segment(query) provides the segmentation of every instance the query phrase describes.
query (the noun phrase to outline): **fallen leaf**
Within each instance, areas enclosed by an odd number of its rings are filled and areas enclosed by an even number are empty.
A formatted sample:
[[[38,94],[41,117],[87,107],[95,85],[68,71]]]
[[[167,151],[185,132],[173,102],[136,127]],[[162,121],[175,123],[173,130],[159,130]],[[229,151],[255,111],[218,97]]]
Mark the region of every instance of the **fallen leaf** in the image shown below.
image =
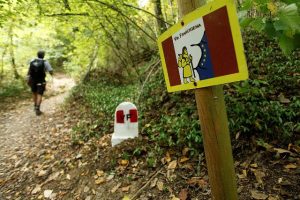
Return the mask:
[[[162,191],[164,187],[164,183],[161,181],[157,181],[157,185],[156,183],[158,189],[161,191]]]
[[[300,147],[297,145],[289,144],[288,146],[288,150],[292,151],[290,150],[292,150],[297,153],[299,154],[300,152]]]
[[[40,177],[45,176],[47,173],[47,171],[45,170],[41,170],[40,172],[39,170],[38,177]]]
[[[182,189],[179,194],[179,199],[182,200],[186,200],[188,197],[188,190],[186,189]]]
[[[31,194],[34,194],[32,195],[36,194],[41,191],[41,185],[36,185],[36,187],[32,190]]]
[[[188,161],[190,159],[187,157],[181,157],[179,162],[182,163]]]
[[[260,200],[264,200],[268,198],[268,195],[265,194],[256,190],[251,190],[250,193],[251,191],[251,196],[253,199]]]
[[[182,155],[185,156],[186,156],[189,150],[188,146],[187,148],[186,146],[182,151]]]
[[[180,199],[173,195],[171,199],[172,200],[180,200]]]
[[[131,200],[128,196],[124,196],[122,200]]]
[[[75,158],[77,159],[81,159],[82,158],[82,154],[77,154]]]
[[[274,148],[275,151],[280,154],[287,153],[292,154],[290,153],[293,153],[288,150],[283,149],[279,148]]]
[[[203,179],[199,177],[193,177],[186,182],[190,185],[197,185],[201,188],[203,189],[207,187],[208,185],[208,183]]]
[[[100,178],[96,180],[95,179],[95,184],[99,185],[100,184],[104,183],[106,180],[106,179],[102,177]]]
[[[247,177],[242,174],[237,174],[238,178],[241,179],[245,179]]]
[[[298,167],[294,164],[290,163],[290,164],[284,166],[284,168],[289,169],[296,169]]]
[[[90,189],[89,187],[85,186],[83,191],[85,192],[83,193],[87,193]]]
[[[125,186],[127,187],[122,187],[121,190],[123,192],[128,192],[130,190],[130,186]]]
[[[52,194],[53,190],[45,190],[44,193],[44,197],[46,198],[50,198]]]
[[[251,167],[256,168],[258,167],[257,163],[254,163],[250,165]]]
[[[47,182],[54,180],[56,180],[60,174],[60,172],[54,172],[56,173],[52,173],[48,178],[46,181]]]
[[[123,160],[119,161],[119,164],[123,166],[127,166],[129,163],[129,161],[127,160]]]
[[[254,171],[254,174],[258,183],[261,184],[263,184],[263,179],[261,178],[265,177],[265,173],[261,171],[257,170],[253,170],[252,168],[252,171]]]
[[[66,179],[71,180],[71,177],[68,173],[66,176]]]
[[[109,181],[113,179],[114,178],[114,174],[110,174],[106,179],[106,181]]]
[[[271,196],[270,197],[269,195],[268,200],[279,200],[279,197],[275,196],[277,197]]]
[[[176,168],[177,164],[177,160],[173,160],[173,161],[169,163],[168,168],[168,170],[171,170]]]
[[[240,136],[240,132],[237,132],[236,136],[235,134],[235,139],[238,140]]]
[[[97,170],[97,176],[100,177],[104,175],[104,171],[100,170]]]
[[[84,199],[87,200],[91,200],[93,198],[90,196],[88,196]]]
[[[279,94],[278,98],[281,103],[286,103],[284,104],[290,103],[290,100],[286,98],[285,98],[284,94],[280,93],[280,96]]]
[[[159,178],[155,178],[151,181],[150,188],[154,188],[156,186],[158,179]]]
[[[111,193],[115,193],[121,185],[121,183],[118,183],[116,186],[111,189]]]
[[[167,152],[165,158],[166,162],[170,163],[169,162],[171,161],[171,157],[169,152]]]

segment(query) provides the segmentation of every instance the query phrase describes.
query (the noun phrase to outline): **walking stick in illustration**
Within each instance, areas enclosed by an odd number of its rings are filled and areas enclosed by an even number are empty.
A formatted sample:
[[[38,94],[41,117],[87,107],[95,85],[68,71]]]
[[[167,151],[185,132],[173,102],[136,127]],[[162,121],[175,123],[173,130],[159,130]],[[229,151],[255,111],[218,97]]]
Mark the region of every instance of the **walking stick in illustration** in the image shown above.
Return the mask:
[[[192,73],[193,81],[194,82],[196,82],[196,78],[194,70],[195,70],[193,66],[193,64],[192,59],[188,59],[190,60],[190,65]]]

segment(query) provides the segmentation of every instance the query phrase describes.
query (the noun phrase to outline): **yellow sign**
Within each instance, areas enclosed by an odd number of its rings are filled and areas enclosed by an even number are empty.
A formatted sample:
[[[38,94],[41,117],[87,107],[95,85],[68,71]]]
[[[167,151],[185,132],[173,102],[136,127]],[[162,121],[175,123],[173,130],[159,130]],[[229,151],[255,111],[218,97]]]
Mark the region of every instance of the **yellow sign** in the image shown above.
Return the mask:
[[[220,0],[207,4],[183,17],[180,22],[171,27],[158,38],[158,43],[163,69],[168,91],[171,92],[198,88],[244,80],[248,78],[248,73],[241,34],[235,5],[233,0]]]

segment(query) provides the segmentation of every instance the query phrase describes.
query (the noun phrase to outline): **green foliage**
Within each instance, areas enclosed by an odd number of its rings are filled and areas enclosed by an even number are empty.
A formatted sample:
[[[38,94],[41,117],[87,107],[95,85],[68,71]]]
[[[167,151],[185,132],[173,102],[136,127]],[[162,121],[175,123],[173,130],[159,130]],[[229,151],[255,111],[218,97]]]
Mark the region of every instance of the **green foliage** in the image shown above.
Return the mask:
[[[199,123],[195,105],[195,100],[192,91],[168,94],[166,91],[164,80],[161,70],[160,73],[151,80],[146,86],[140,101],[140,108],[142,109],[141,116],[143,129],[142,133],[149,136],[150,140],[156,142],[161,146],[175,146],[179,148],[185,146],[198,149],[202,142],[202,136],[201,136]]]
[[[135,85],[116,85],[108,83],[95,81],[91,81],[91,82],[77,86],[72,92],[72,98],[77,99],[84,106],[85,112],[89,113],[89,116],[85,116],[73,129],[72,137],[75,144],[79,141],[88,141],[92,137],[96,137],[100,136],[105,133],[112,133],[113,131],[114,113],[117,106],[124,101],[131,99],[132,101],[135,96],[136,89],[137,89]]]
[[[246,0],[241,4],[240,9],[239,15],[240,19],[240,23],[242,27],[251,27],[260,32],[263,32],[271,38],[276,39],[279,44],[285,55],[289,55],[293,50],[300,47],[300,22],[300,16],[299,1],[295,0],[278,1],[274,2],[270,0]],[[249,12],[255,11],[256,15],[252,16],[249,16]]]
[[[24,85],[24,82],[20,81],[11,81],[13,82],[8,82],[0,84],[0,96],[1,100],[4,100],[5,98],[12,97],[17,98],[15,97],[20,97],[24,92],[28,90],[28,86]]]
[[[292,137],[297,131],[299,124],[298,120],[300,116],[300,103],[297,73],[299,73],[300,58],[299,57],[299,51],[294,52],[291,56],[285,57],[281,52],[278,46],[275,42],[266,38],[258,34],[254,31],[248,31],[245,35],[245,47],[250,75],[250,79],[239,83],[235,83],[228,86],[226,98],[228,114],[230,121],[230,129],[233,134],[239,132],[249,136],[254,134],[269,140],[278,139],[284,142],[290,141]]]
[[[299,130],[300,102],[299,95],[298,81],[300,61],[299,51],[296,51],[288,57],[284,56],[276,42],[254,31],[247,30],[244,35],[244,42],[250,75],[250,79],[246,81],[230,84],[225,87],[225,96],[229,121],[230,130],[233,135],[239,132],[244,136],[249,137],[255,135],[266,139],[267,141],[276,139],[283,143],[291,141]],[[162,74],[158,74],[157,76],[152,78],[144,90],[141,101],[142,115],[143,134],[148,135],[150,139],[162,146],[188,146],[194,149],[198,149],[202,141],[197,112],[194,101],[195,97],[192,91],[167,94],[164,81]],[[289,103],[280,98],[286,98]]]

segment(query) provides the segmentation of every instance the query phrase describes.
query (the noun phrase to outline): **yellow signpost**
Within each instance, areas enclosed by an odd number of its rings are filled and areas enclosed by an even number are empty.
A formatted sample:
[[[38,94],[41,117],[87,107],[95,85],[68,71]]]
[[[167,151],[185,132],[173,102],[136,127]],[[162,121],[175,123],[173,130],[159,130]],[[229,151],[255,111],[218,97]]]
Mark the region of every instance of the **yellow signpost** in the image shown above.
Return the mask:
[[[199,5],[199,0],[177,0],[181,16],[183,16],[179,23],[173,26],[159,37],[158,44],[165,78],[168,91],[171,92],[182,90],[195,89],[195,95],[200,121],[206,160],[212,193],[212,199],[217,200],[238,200],[230,137],[222,84],[248,79],[248,74],[241,34],[234,2],[233,0],[216,0],[196,10],[196,5]]]
[[[180,21],[165,32],[158,38],[158,44],[167,88],[169,92],[199,88],[226,83],[248,79],[248,73],[240,29],[234,2],[226,0],[219,0],[207,4],[200,8],[184,16]]]

